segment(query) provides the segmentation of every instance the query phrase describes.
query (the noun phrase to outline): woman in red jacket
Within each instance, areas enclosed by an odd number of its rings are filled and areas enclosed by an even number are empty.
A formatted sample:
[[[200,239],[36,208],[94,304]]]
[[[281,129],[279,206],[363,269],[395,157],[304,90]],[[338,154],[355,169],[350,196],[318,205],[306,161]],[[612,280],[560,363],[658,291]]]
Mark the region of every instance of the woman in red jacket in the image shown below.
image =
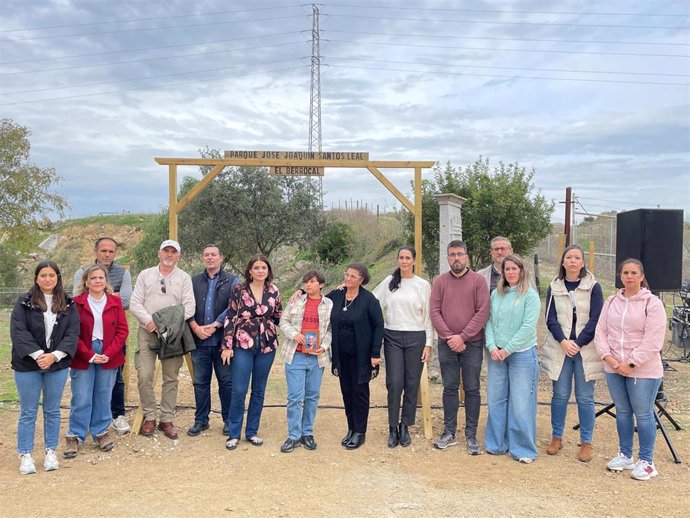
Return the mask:
[[[116,377],[117,368],[124,364],[125,358],[122,350],[128,334],[128,327],[124,311],[119,297],[114,295],[107,281],[107,274],[102,266],[95,264],[86,268],[83,274],[81,293],[73,299],[77,306],[81,324],[76,354],[71,366],[70,376],[72,396],[68,431],[66,435],[66,447],[63,454],[66,459],[76,457],[78,450],[78,444],[84,442],[89,430],[103,452],[112,450],[114,443],[108,432],[112,417],[110,406],[111,396]]]

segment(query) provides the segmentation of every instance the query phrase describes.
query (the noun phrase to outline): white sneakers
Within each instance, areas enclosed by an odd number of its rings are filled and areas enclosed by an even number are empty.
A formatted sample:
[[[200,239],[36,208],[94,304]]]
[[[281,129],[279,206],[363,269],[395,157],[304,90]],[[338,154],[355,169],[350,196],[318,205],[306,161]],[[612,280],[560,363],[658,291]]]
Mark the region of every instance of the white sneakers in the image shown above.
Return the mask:
[[[610,471],[616,472],[620,472],[624,470],[632,470],[631,478],[638,480],[645,481],[659,475],[653,463],[640,458],[636,464],[631,457],[627,457],[622,452],[608,462],[607,467]]]
[[[30,453],[19,454],[20,462],[20,466],[19,470],[21,474],[32,474],[36,473],[35,463]]]
[[[59,469],[59,463],[55,451],[52,449],[46,449],[46,456],[44,462],[44,471],[53,471]]]
[[[24,475],[37,473],[36,472],[35,462],[30,453],[19,454],[20,462],[19,472]],[[59,463],[54,449],[46,449],[46,456],[44,462],[44,471],[53,471],[59,469]]]
[[[619,472],[625,470],[633,470],[635,466],[633,459],[624,455],[623,453],[619,453],[617,456],[610,460],[607,464],[607,469],[614,472]]]
[[[650,479],[658,475],[658,472],[655,467],[653,463],[642,459],[639,459],[635,465],[633,470],[631,474],[631,478],[638,480],[645,481]]]
[[[118,435],[123,435],[129,433],[131,430],[131,428],[127,421],[126,416],[122,415],[114,419],[112,423],[113,428]]]

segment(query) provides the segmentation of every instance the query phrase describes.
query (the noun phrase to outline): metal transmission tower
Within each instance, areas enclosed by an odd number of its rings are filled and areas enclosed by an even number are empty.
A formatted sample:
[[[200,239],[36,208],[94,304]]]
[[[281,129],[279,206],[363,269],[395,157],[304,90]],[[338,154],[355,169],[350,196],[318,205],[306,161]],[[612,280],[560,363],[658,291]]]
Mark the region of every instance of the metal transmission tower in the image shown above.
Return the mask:
[[[321,101],[320,74],[320,43],[319,20],[319,9],[317,5],[312,4],[313,14],[312,35],[311,76],[310,102],[309,133],[308,151],[322,152]],[[323,208],[323,179],[319,176],[319,200]]]

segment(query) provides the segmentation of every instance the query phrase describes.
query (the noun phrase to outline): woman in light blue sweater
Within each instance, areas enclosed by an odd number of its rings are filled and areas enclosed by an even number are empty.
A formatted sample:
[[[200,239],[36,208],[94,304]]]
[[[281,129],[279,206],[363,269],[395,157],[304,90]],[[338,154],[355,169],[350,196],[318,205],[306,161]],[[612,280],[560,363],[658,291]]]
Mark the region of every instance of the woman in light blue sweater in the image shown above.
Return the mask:
[[[490,353],[487,386],[488,412],[485,445],[490,454],[499,455],[507,452],[515,459],[528,465],[537,458],[536,437],[536,414],[538,370],[536,325],[539,317],[541,304],[538,293],[530,285],[523,259],[516,255],[509,255],[503,260],[501,276],[496,289],[491,295],[490,316],[486,330],[486,345]]]

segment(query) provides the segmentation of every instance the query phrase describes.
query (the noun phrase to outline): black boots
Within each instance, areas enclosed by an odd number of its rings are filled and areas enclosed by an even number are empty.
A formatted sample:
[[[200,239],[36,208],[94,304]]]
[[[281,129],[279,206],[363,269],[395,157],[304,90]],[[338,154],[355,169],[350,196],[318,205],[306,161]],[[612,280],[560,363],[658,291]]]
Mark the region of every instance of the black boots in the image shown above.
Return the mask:
[[[389,429],[388,447],[390,448],[394,448],[398,446],[399,442],[399,436],[398,427],[396,426],[390,426]]]
[[[401,423],[399,426],[399,442],[401,446],[406,447],[411,444],[411,437],[408,430],[408,426]]]

